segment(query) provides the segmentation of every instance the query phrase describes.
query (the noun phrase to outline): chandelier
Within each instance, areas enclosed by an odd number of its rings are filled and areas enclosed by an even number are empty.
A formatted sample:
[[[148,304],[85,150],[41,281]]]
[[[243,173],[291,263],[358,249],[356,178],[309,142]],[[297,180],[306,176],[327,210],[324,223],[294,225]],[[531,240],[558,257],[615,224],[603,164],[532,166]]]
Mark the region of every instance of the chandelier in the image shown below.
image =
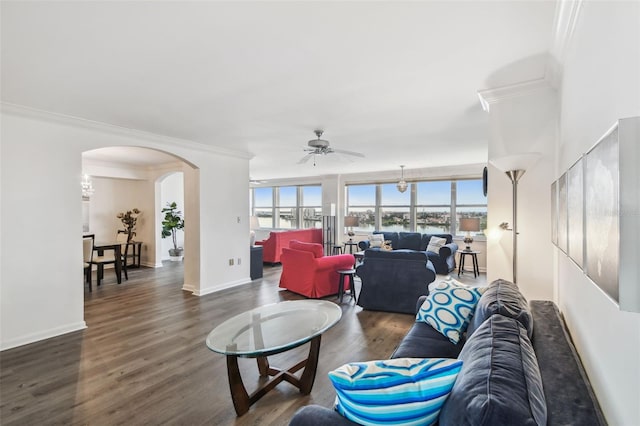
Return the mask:
[[[402,174],[401,179],[396,185],[399,192],[404,193],[407,189],[408,185],[407,183],[404,179],[404,165],[399,166],[401,167]]]
[[[92,182],[87,174],[84,174],[81,182],[82,188],[82,197],[84,198],[88,198],[94,193],[94,189],[92,183]]]

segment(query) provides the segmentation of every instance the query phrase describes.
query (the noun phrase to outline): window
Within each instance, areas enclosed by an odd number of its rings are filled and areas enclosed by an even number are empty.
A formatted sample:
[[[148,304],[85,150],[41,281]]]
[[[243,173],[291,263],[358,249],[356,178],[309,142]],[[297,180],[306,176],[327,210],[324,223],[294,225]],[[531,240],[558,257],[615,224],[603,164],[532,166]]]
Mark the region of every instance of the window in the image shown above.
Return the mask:
[[[294,229],[298,228],[297,201],[297,187],[293,186],[288,187],[278,187],[276,193],[276,215],[278,220],[275,225],[276,228],[289,229]]]
[[[480,219],[480,230],[472,235],[482,237],[487,221],[487,208],[486,199],[482,194],[482,180],[456,180],[422,181],[411,183],[410,190],[400,194],[395,183],[346,185],[347,214],[360,217],[360,226],[354,229],[361,232],[371,232],[375,230],[387,231],[431,233],[448,233],[458,236],[465,236],[465,231],[459,231],[459,219],[469,217]]]
[[[346,202],[349,207],[348,214],[359,217],[359,225],[352,228],[357,232],[371,232],[376,230],[376,185],[351,185],[346,187]]]
[[[452,201],[452,182],[448,180],[442,181],[416,182],[416,231],[422,233],[451,233]]]
[[[457,218],[480,218],[480,229],[476,232],[471,232],[471,237],[484,236],[484,231],[487,226],[487,203],[482,191],[482,180],[462,180],[457,182],[456,194],[457,194],[456,210]],[[459,225],[457,225],[455,235],[462,236],[467,233],[459,230]]]
[[[270,228],[274,227],[273,220],[274,215],[273,212],[273,188],[269,187],[265,187],[263,188],[257,188],[253,189],[253,211],[252,215],[258,216],[259,223],[261,228]]]
[[[292,229],[311,228],[322,228],[322,207],[321,203],[322,195],[321,186],[288,186],[284,187],[262,187],[250,189],[252,200],[252,215],[258,216],[260,228]]]
[[[322,228],[322,191],[321,186],[305,186],[301,188],[301,194],[300,206],[302,210],[301,214],[303,227],[304,229],[311,228]]]
[[[407,232],[411,230],[410,202],[411,192],[409,191],[402,193],[398,191],[395,183],[390,184],[380,184],[380,214],[381,218],[380,223],[379,230],[389,232]]]

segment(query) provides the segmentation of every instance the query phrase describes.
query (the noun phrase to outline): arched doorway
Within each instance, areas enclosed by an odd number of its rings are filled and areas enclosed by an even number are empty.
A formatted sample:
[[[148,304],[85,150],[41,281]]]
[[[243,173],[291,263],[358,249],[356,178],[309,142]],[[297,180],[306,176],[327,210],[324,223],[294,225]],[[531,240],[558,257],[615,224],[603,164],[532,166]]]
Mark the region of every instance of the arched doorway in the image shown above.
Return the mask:
[[[82,157],[82,172],[89,177],[93,186],[93,194],[83,200],[83,216],[88,217],[85,232],[94,234],[96,239],[104,241],[112,239],[116,231],[123,226],[117,216],[119,212],[136,208],[141,211],[136,228],[136,239],[143,242],[141,265],[149,267],[162,267],[163,253],[163,240],[161,236],[162,182],[173,175],[182,177],[167,194],[168,198],[180,195],[185,215],[185,223],[191,222],[191,226],[186,226],[182,236],[186,242],[198,231],[197,214],[192,219],[188,217],[187,205],[198,206],[199,191],[189,191],[184,185],[198,185],[199,174],[196,166],[185,160],[170,153],[150,148],[134,147],[107,147],[83,152]],[[199,277],[199,257],[193,256],[184,265],[185,277]],[[183,289],[191,289],[183,283]]]

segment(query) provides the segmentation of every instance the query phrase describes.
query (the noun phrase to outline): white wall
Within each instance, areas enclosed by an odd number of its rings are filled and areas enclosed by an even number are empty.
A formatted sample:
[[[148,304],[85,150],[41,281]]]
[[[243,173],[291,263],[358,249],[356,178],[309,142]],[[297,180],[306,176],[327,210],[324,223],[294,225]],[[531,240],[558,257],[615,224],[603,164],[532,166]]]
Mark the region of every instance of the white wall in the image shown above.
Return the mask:
[[[571,42],[565,59],[561,93],[561,109],[559,159],[555,179],[586,151],[620,118],[640,115],[640,2],[583,2]],[[633,426],[640,425],[640,314],[623,312],[606,296],[559,250],[554,249],[557,259],[557,279],[559,286],[559,304],[609,424]]]
[[[517,201],[517,284],[528,300],[553,299],[555,290],[553,276],[554,261],[550,233],[550,190],[556,158],[555,149],[557,134],[557,94],[543,78],[537,81],[500,88],[494,88],[481,92],[482,100],[488,104],[489,122],[488,177],[487,278],[489,282],[499,278],[513,280],[513,232],[499,229],[500,223],[507,222],[513,227],[513,208],[512,183],[505,173],[492,165],[493,161],[505,157],[529,153],[540,153],[538,160],[528,167],[518,182]]]
[[[166,207],[168,203],[176,202],[178,209],[184,213],[184,177],[182,172],[177,172],[171,174],[162,180],[161,185],[161,200],[160,205],[161,209]],[[168,251],[169,249],[173,249],[173,241],[171,237],[161,238],[161,246],[162,260],[166,260],[170,258]],[[178,247],[184,247],[184,232],[180,229],[176,234],[176,238]],[[159,217],[160,222],[165,217],[162,213]]]
[[[182,141],[20,108],[3,104],[0,155],[2,205],[0,209],[1,240],[0,245],[0,348],[4,349],[50,337],[85,327],[83,312],[84,286],[80,263],[82,258],[81,177],[83,151],[110,146],[140,146],[173,153],[198,167],[185,172],[185,184],[193,196],[185,204],[186,220],[194,231],[192,237],[185,236],[185,252],[191,253],[185,260],[185,287],[197,294],[202,294],[249,281],[248,212],[248,155],[206,147],[187,141]],[[155,184],[149,181],[142,203],[147,204],[155,195]],[[240,266],[227,266],[230,257],[244,259]],[[145,231],[142,238],[156,244],[154,233]],[[33,258],[38,259],[38,268],[33,267]],[[199,180],[209,182],[205,190]]]
[[[118,213],[137,208],[142,212],[139,216],[136,225],[136,239],[141,240],[140,236],[147,226],[153,226],[152,205],[142,204],[142,196],[146,191],[148,185],[143,181],[94,177],[92,180],[95,191],[90,200],[90,233],[94,233],[97,241],[114,241],[117,230],[124,229],[122,222],[117,217]]]

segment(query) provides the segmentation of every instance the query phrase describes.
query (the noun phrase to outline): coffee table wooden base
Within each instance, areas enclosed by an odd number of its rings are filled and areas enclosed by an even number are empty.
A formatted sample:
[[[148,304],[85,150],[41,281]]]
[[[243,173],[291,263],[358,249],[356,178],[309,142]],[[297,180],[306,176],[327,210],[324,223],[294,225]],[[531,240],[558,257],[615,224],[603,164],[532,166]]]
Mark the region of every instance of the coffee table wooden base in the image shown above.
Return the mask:
[[[285,370],[271,367],[266,356],[256,357],[259,372],[262,377],[272,376],[272,379],[265,383],[249,395],[242,381],[238,365],[238,355],[227,355],[227,364],[229,384],[232,398],[235,410],[238,416],[241,416],[249,410],[250,406],[261,398],[278,384],[283,381],[288,382],[297,387],[302,394],[310,394],[315,378],[318,363],[321,335],[319,335],[310,340],[310,346],[308,358]],[[303,368],[304,369],[299,379],[294,373]],[[289,350],[294,348],[290,347],[283,351]],[[273,354],[281,352],[274,352]]]

